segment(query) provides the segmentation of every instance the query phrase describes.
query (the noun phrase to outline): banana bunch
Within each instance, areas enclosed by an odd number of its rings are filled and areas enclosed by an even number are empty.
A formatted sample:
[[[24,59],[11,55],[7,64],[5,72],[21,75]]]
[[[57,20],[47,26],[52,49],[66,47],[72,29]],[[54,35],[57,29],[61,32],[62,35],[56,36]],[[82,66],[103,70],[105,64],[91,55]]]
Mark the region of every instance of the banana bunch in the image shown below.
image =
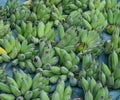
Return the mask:
[[[107,15],[108,21],[110,25],[118,25],[120,28],[120,23],[119,16],[120,18],[120,13],[119,9],[116,8],[115,10],[110,9],[107,11]]]
[[[69,78],[74,77],[74,76],[73,72],[68,70],[65,66],[54,66],[46,65],[46,70],[45,68],[42,72],[43,76],[48,77],[49,77],[50,83],[55,84],[57,83],[59,79],[63,79],[65,81]],[[75,70],[75,69],[74,68],[74,70]],[[76,85],[76,84],[75,83],[75,85]]]
[[[5,35],[10,33],[10,24],[4,24],[3,20],[0,20],[0,39],[2,39]],[[1,44],[1,43],[0,42],[0,44]]]
[[[19,48],[19,52],[16,57],[17,58],[13,60],[12,63],[15,67],[17,64],[23,69],[25,69],[25,68],[31,73],[35,72],[35,69],[33,64],[31,60],[31,59],[35,58],[34,57],[38,52],[38,50],[35,50],[35,47],[33,43],[31,43],[29,44],[25,39],[21,44],[19,41],[15,43],[17,43],[17,46],[14,47],[18,48],[17,47]],[[13,52],[15,52],[14,50]]]
[[[31,6],[31,10],[33,14],[32,17],[33,15],[35,19],[36,16],[37,20],[43,21],[45,23],[49,20],[51,16],[50,17],[51,9],[51,8],[45,5],[45,1],[43,0],[37,0],[33,2],[32,2]],[[34,19],[33,18],[33,20],[34,20]]]
[[[0,45],[2,46],[5,51],[5,53],[1,55],[0,56],[1,59],[0,60],[1,64],[3,62],[8,62],[12,59],[16,58],[16,57],[19,52],[20,47],[18,48],[17,40],[11,35],[9,34],[8,33],[5,37],[0,40],[1,41]],[[17,44],[17,48],[16,46]]]
[[[37,73],[32,79],[30,75],[25,73],[21,70],[17,71],[19,70],[14,69],[13,72],[13,78],[9,77],[7,77],[7,84],[3,83],[5,82],[0,82],[0,90],[5,93],[1,93],[0,95],[0,99],[3,100],[9,100],[7,99],[14,100],[31,100],[31,99],[33,100],[41,97],[41,92],[39,91],[49,92],[50,88],[51,87],[47,84],[49,84],[49,80],[41,75],[40,73]]]
[[[112,34],[112,38],[108,40],[104,43],[104,47],[105,49],[104,50],[106,54],[110,54],[112,50],[113,52],[113,50],[116,51],[118,54],[120,52],[119,47],[120,49],[119,42],[119,36],[120,38],[119,34],[120,32],[119,27],[116,27],[114,31],[114,34]]]
[[[92,56],[92,54],[85,54],[87,55],[83,55],[82,62],[82,64],[81,69],[79,73],[79,78],[78,76],[79,79],[83,77],[85,78],[89,77],[93,77],[96,81],[98,78],[98,74],[100,71],[100,66],[99,68],[98,63]]]
[[[70,12],[77,10],[80,8],[83,10],[86,10],[88,7],[88,0],[74,0],[76,1],[72,0],[66,0],[62,1],[62,3],[63,9],[65,13],[70,14]]]
[[[117,9],[109,9],[107,12],[107,18],[109,25],[106,30],[108,32],[106,33],[113,34],[116,29],[116,27],[120,27],[120,19],[119,21],[120,13],[119,8],[115,8]]]
[[[89,12],[89,10],[85,12],[82,13],[83,18],[82,16],[82,23],[84,24],[82,24],[85,29],[90,30],[95,30],[100,33],[101,32],[105,29],[107,25],[108,25],[107,20],[104,15],[103,12],[102,12],[98,9],[94,10],[90,10]]]
[[[72,51],[69,52],[69,54],[66,50],[58,48],[59,47],[55,47],[56,54],[60,57],[59,58],[60,65],[66,66],[68,69],[72,70],[72,66],[74,70],[74,66],[75,66],[79,64],[79,57],[77,57],[75,53]],[[71,64],[70,65],[70,63],[71,63]]]
[[[44,39],[41,39],[39,45],[39,58],[41,59],[43,70],[45,66],[50,64],[51,65],[53,66],[57,64],[59,59],[58,56],[57,57],[54,49],[51,44],[52,43],[46,43]]]
[[[116,89],[120,88],[120,76],[119,72],[120,68],[118,64],[118,56],[116,52],[114,50],[109,56],[108,60],[109,64],[109,66],[107,66],[104,62],[102,65],[102,69],[98,76],[99,81],[101,81],[101,82],[105,87],[105,85],[109,87],[110,88]]]
[[[5,62],[10,62],[8,61],[12,60],[12,64],[15,66],[18,65],[23,69],[27,67],[28,68],[30,67],[31,69],[31,61],[28,59],[32,59],[38,52],[39,51],[35,50],[34,44],[30,43],[30,44],[26,41],[28,40],[25,40],[21,43],[11,35],[5,35],[7,36],[2,39],[1,40],[1,45],[4,49],[4,50],[7,52],[1,55],[0,56],[0,63]],[[34,73],[34,70],[30,71],[32,72],[33,71]]]
[[[88,3],[89,1],[88,6],[90,10],[100,9],[98,10],[103,11],[106,6],[106,0],[101,0],[103,1],[99,0],[95,1],[97,0],[89,0]]]
[[[59,80],[59,81],[56,87],[56,89],[50,97],[44,90],[40,91],[40,96],[39,97],[31,100],[71,100],[71,94],[72,94],[72,90],[70,86],[68,86],[65,88],[65,84],[63,80]],[[25,99],[25,100],[30,100],[30,99]],[[13,100],[12,98],[11,100]],[[24,99],[24,98],[23,98]],[[17,99],[18,100],[18,99]]]
[[[5,73],[4,68],[0,67],[0,82],[5,82],[7,78],[7,74]]]
[[[66,20],[67,16],[68,15],[63,14],[63,10],[62,6],[58,7],[57,8],[54,4],[51,8],[52,12],[51,14],[51,18],[54,22],[55,25],[58,25],[59,22],[64,22]]]
[[[57,85],[56,88],[55,92],[52,94],[51,99],[52,100],[71,100],[71,98],[72,90],[70,86],[67,86],[65,89],[65,82],[62,80],[60,80]]]
[[[106,3],[105,8],[108,12],[109,9],[113,9],[116,8],[118,2],[116,1],[118,0],[106,0]]]
[[[85,96],[84,100],[112,100],[110,96],[108,96],[108,92],[109,92],[107,87],[104,87],[101,82],[97,82],[93,77],[88,77],[86,80],[83,76],[81,79],[81,83],[80,84],[82,87],[84,91],[85,95]]]
[[[20,25],[21,23],[21,21],[29,21],[31,17],[30,13],[31,15],[31,13],[30,9],[25,6],[20,6],[20,7],[16,9],[16,13],[12,13],[9,18],[10,18],[9,22],[10,21],[11,28],[16,28],[16,25]]]
[[[82,27],[83,23],[82,22],[83,17],[82,19],[82,10],[80,8],[76,10],[71,12],[70,13],[67,18],[67,25],[69,26],[73,26]]]
[[[60,40],[56,46],[69,52],[72,50],[74,50],[75,46],[78,41],[79,37],[77,35],[76,28],[73,27],[69,28],[65,33],[63,26],[58,26],[58,32]]]
[[[17,62],[22,69],[26,68],[30,73],[38,72],[42,72],[43,70],[47,70],[52,66],[56,65],[58,62],[59,58],[55,55],[55,51],[50,43],[48,44],[46,43],[44,39],[42,39],[40,40],[39,53],[37,50],[30,52],[32,53],[27,53],[26,51],[27,55],[31,58],[25,58],[23,54],[20,54],[21,57],[24,57],[22,58],[19,60],[20,59],[15,59],[13,62],[13,63],[15,66]]]
[[[16,29],[18,33],[18,37],[19,41],[22,41],[26,39],[29,41],[27,42],[33,42],[35,44],[39,43],[39,39],[45,37],[43,38],[47,38],[47,41],[54,41],[55,37],[55,32],[53,28],[53,22],[47,22],[45,25],[43,22],[39,22],[37,26],[36,26],[30,21],[26,23],[24,22],[26,21],[22,21],[21,24],[22,25],[16,25]]]
[[[11,14],[15,13],[19,3],[19,0],[14,0],[16,1],[12,0],[8,0],[5,5],[1,10],[0,8],[0,17],[1,15],[0,19],[9,20],[6,18],[9,18]]]
[[[81,29],[77,30],[79,31],[79,41],[76,46],[76,52],[77,52],[79,57],[80,57],[85,54],[88,53],[92,53],[94,57],[95,56],[96,56],[100,54],[102,50],[102,46],[103,44],[99,35],[96,31],[89,31]]]

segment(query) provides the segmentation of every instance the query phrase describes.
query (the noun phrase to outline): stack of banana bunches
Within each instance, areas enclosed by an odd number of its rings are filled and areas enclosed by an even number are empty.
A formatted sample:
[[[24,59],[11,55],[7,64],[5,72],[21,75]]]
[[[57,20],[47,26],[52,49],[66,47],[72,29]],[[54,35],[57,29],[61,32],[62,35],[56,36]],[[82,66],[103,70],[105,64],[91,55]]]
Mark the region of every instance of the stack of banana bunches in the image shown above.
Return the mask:
[[[0,6],[0,100],[116,100],[120,99],[112,99],[113,97],[109,95],[111,90],[120,90],[120,2],[117,0],[32,0],[24,1],[21,5],[19,0],[7,0],[5,6]],[[105,56],[105,62],[102,58],[100,60],[101,54]],[[105,36],[109,36],[110,38],[106,40]],[[1,5],[2,0],[0,2]]]

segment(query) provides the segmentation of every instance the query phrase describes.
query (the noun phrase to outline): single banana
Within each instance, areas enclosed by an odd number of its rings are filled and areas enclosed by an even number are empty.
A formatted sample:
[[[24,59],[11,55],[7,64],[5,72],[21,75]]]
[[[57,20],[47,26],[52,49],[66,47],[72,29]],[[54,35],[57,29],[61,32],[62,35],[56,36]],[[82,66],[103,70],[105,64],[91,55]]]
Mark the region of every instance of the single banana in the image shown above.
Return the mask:
[[[50,100],[46,92],[42,90],[40,94],[40,99],[43,100]]]
[[[93,100],[93,96],[91,92],[90,91],[89,89],[85,94],[85,100]]]
[[[14,85],[12,86],[18,87],[18,86],[16,82],[13,78],[9,77],[7,77],[7,83],[8,81],[9,85]]]
[[[3,100],[15,100],[15,96],[11,94],[7,94],[1,93],[0,95],[0,99]]]
[[[63,25],[60,23],[59,23],[57,27],[58,28],[58,32],[60,40],[65,36],[65,33]]]
[[[107,79],[107,83],[108,87],[113,87],[114,85],[114,77],[112,73]]]
[[[0,49],[0,55],[2,54],[6,54],[8,53],[4,50],[6,49],[3,49],[1,46]]]
[[[113,73],[114,77],[115,80],[119,78],[120,78],[120,67],[118,67],[118,69],[117,67]]]
[[[67,68],[63,66],[64,67],[60,67],[61,73],[64,74],[68,74],[68,72],[69,72]]]
[[[59,94],[56,90],[52,95],[52,99],[50,100],[60,100]]]
[[[107,79],[109,77],[111,73],[108,67],[105,63],[102,63],[102,70],[104,73]]]
[[[59,79],[59,75],[53,75],[55,76],[51,76],[49,80],[51,81],[49,82],[53,84],[57,83],[58,79]]]
[[[83,18],[83,23],[85,27],[89,30],[93,29],[92,28],[92,27],[88,21],[84,19]]]
[[[41,59],[37,56],[35,56],[33,60],[33,62],[36,68],[37,67],[41,67],[42,65]]]
[[[24,96],[25,99],[28,100],[32,99],[33,93],[32,91],[27,91]]]
[[[38,25],[37,29],[38,37],[40,38],[44,36],[45,28],[45,24],[42,22],[41,21]]]
[[[64,94],[63,96],[65,84],[63,80],[60,80],[57,85],[56,90],[59,94],[60,100],[63,100]],[[69,92],[70,92],[70,91],[69,90]]]
[[[19,96],[21,96],[21,92],[16,86],[10,85],[10,89],[13,94],[18,97]]]
[[[35,70],[36,70],[34,65],[33,64],[30,60],[27,60],[26,62],[26,66],[27,70],[31,73],[35,72]]]
[[[9,87],[10,86],[8,86],[5,84],[1,82],[0,83],[0,90],[6,92],[7,93],[11,93],[11,91]]]
[[[95,79],[92,77],[90,80],[89,85],[90,91],[92,94],[95,88],[96,84],[96,83]]]
[[[107,16],[108,20],[109,23],[112,24],[114,23],[114,17],[113,13],[111,9],[109,9],[108,12]]]
[[[115,81],[113,88],[116,89],[120,88],[120,78],[119,78],[116,80]]]
[[[33,92],[32,98],[34,99],[38,97],[39,97],[40,93],[39,89],[37,88],[31,91]]]
[[[102,83],[104,87],[106,84],[107,79],[106,78],[105,74],[102,72],[100,72],[99,75],[99,79]]]
[[[81,81],[81,85],[84,91],[88,91],[89,87],[89,84],[87,80],[83,77],[82,77]]]
[[[108,60],[109,58],[109,65],[112,71],[113,71],[117,68],[118,64],[118,56],[116,52],[114,50],[111,55],[110,53]]]
[[[50,68],[52,73],[55,74],[60,75],[61,74],[60,67],[56,66],[53,66]]]

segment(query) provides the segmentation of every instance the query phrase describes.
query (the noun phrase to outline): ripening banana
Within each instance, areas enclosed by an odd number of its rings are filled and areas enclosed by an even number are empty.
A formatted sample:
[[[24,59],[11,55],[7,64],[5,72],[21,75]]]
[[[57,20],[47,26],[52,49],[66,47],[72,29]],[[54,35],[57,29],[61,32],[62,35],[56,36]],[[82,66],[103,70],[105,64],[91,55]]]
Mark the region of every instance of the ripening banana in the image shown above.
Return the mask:
[[[6,54],[8,53],[4,50],[6,49],[3,49],[1,46],[0,49],[0,55],[2,54]]]

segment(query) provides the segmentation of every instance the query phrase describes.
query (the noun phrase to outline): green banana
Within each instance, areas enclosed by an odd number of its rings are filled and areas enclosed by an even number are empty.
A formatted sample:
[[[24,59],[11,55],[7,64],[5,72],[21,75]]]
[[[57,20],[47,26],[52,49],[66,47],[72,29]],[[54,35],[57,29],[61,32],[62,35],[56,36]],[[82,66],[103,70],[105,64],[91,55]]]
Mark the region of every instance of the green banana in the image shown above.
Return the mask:
[[[41,91],[40,95],[40,99],[43,100],[50,100],[46,92],[45,91]]]
[[[110,53],[108,60],[109,58],[109,65],[112,71],[113,71],[117,68],[118,64],[118,56],[116,52],[114,50],[111,55]]]
[[[0,83],[0,89],[1,91],[5,91],[6,93],[10,93],[11,91],[7,85],[1,82]]]
[[[18,97],[19,96],[21,96],[21,92],[16,86],[12,85],[10,85],[10,89],[13,94]]]
[[[57,91],[55,91],[52,95],[52,99],[50,100],[60,100],[60,99],[59,95]]]
[[[91,92],[89,91],[88,90],[85,94],[85,100],[93,100],[93,96]]]
[[[14,100],[15,98],[15,96],[11,94],[6,94],[2,93],[1,95],[0,93],[0,99],[3,100],[9,100],[7,99]]]
[[[109,77],[111,73],[107,65],[103,63],[102,64],[102,69],[104,73],[107,78]]]
[[[27,91],[24,96],[26,100],[30,100],[32,98],[33,92],[31,91]]]

